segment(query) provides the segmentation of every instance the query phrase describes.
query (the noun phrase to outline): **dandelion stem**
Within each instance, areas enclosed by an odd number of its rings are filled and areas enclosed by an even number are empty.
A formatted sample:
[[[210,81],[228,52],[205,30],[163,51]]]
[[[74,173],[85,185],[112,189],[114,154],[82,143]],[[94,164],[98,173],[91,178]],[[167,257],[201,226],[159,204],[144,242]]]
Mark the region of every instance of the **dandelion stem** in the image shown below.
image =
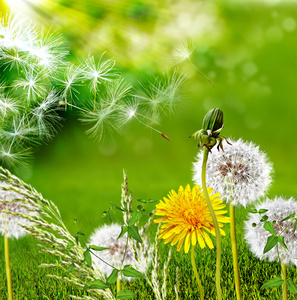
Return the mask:
[[[197,270],[195,261],[194,252],[195,247],[193,246],[192,245],[191,254],[191,260],[193,269],[197,283],[199,288],[200,294],[200,299],[203,300],[204,300],[204,293],[202,285],[200,280],[199,277]]]
[[[233,260],[234,276],[236,292],[236,296],[237,300],[241,300],[240,281],[239,271],[238,262],[238,257],[237,244],[236,235],[235,216],[235,208],[231,203],[230,206],[230,228],[231,238],[232,250]]]
[[[288,300],[287,287],[287,281],[285,281],[283,287],[282,296],[282,300]],[[286,266],[282,261],[281,263],[281,276],[283,280],[286,280]]]
[[[203,191],[207,205],[211,215],[214,225],[215,229],[216,241],[216,248],[217,246],[216,253],[216,288],[218,300],[222,300],[222,296],[220,284],[220,279],[221,257],[221,238],[220,231],[217,219],[210,200],[207,189],[206,180],[206,168],[209,150],[205,147],[204,152],[202,170],[202,183]]]
[[[11,275],[10,261],[9,250],[9,238],[5,235],[4,234],[4,239],[5,257],[6,266],[7,284],[8,296],[8,300],[13,300],[12,288]]]

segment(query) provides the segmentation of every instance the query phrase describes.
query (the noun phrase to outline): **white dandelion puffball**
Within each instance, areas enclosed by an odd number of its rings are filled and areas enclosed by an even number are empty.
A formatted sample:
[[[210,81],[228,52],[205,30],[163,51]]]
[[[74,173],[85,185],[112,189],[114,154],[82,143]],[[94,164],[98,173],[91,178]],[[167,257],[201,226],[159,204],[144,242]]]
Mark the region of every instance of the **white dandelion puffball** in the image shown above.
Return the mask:
[[[91,236],[89,241],[89,245],[94,245],[109,248],[102,251],[97,251],[91,250],[98,256],[103,260],[107,262],[111,265],[118,269],[119,269],[125,265],[130,265],[142,273],[145,273],[149,267],[151,254],[150,253],[138,253],[138,258],[136,261],[132,251],[128,244],[126,252],[125,259],[123,265],[122,264],[123,258],[125,251],[127,240],[127,233],[119,239],[117,239],[121,231],[121,226],[118,224],[105,225],[97,229],[95,231]],[[97,257],[92,254],[92,258],[94,267],[99,269],[104,275],[108,276],[112,273],[113,268],[106,264]],[[129,276],[128,280],[132,279]]]
[[[284,241],[289,250],[285,249],[282,245],[278,244],[280,260],[286,265],[292,264],[297,265],[297,230],[294,232],[294,222],[290,223],[292,219],[287,220],[280,222],[295,211],[297,214],[297,203],[294,198],[286,199],[281,197],[277,197],[272,200],[268,199],[264,202],[259,204],[255,207],[257,210],[262,209],[269,209],[265,213],[268,217],[267,221],[271,222],[276,221],[273,225],[276,234],[278,235],[290,224],[290,226],[280,235],[284,237]],[[270,261],[278,261],[277,248],[276,246],[266,253],[263,254],[267,239],[272,234],[263,228],[264,223],[260,222],[261,216],[257,213],[255,214],[249,213],[249,219],[245,223],[245,239],[249,245],[252,253],[259,259],[267,259]],[[256,227],[251,226],[253,223],[257,224]]]
[[[8,200],[12,200],[16,198],[21,198],[22,196],[15,192],[9,191],[5,191],[0,188],[0,233],[7,236],[9,238],[13,237],[18,238],[23,236],[27,233],[25,229],[18,224],[20,223],[29,226],[33,224],[26,219],[16,215],[13,215],[2,212],[3,211],[10,211],[14,213],[21,213],[25,215],[29,214],[33,214],[25,208],[21,206],[17,201],[6,203],[3,201]],[[0,186],[8,186],[8,184],[0,181]]]
[[[250,142],[246,142],[240,139],[236,141],[230,141],[232,145],[225,143],[224,146],[224,151],[215,151],[209,153],[206,170],[206,178],[207,186],[214,188],[214,191],[221,193],[221,198],[234,206],[241,205],[245,207],[261,197],[264,196],[270,185],[271,181],[272,166],[265,153],[259,150],[259,147]],[[193,172],[194,171],[193,179],[196,184],[201,185],[201,176],[203,157],[203,151],[200,151],[197,155],[197,160],[194,164]]]

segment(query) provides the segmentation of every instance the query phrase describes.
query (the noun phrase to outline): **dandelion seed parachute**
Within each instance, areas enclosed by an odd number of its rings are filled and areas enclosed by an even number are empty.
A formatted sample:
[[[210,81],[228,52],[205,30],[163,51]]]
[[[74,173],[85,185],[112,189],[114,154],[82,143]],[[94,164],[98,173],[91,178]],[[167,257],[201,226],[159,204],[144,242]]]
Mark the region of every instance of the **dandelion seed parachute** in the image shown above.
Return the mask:
[[[258,214],[249,213],[248,219],[245,223],[245,239],[249,246],[252,253],[258,258],[262,260],[267,259],[272,262],[278,260],[277,250],[276,246],[266,253],[263,253],[267,240],[268,236],[272,236],[270,232],[263,228],[263,223],[260,222],[261,216]],[[282,222],[282,220],[294,212],[297,212],[297,201],[293,198],[286,199],[281,197],[276,197],[273,199],[267,199],[262,203],[256,205],[255,209],[269,209],[265,213],[268,217],[267,221],[273,222],[275,219],[276,223],[273,226],[277,235],[279,235],[290,223],[291,219]],[[284,241],[288,248],[288,250],[279,244],[279,253],[281,261],[286,265],[293,264],[297,266],[297,231],[294,231],[294,222],[292,222],[288,228],[281,234],[284,238]],[[253,227],[253,223],[257,224],[257,226]]]
[[[271,183],[272,166],[264,152],[260,151],[259,147],[250,142],[246,142],[240,139],[236,141],[229,141],[233,145],[224,144],[224,151],[215,151],[209,155],[206,170],[206,180],[208,185],[213,187],[215,192],[219,192],[223,200],[235,206],[240,205],[245,207],[261,197],[264,196]],[[203,159],[203,151],[200,151],[197,155],[197,160],[194,164],[193,173],[193,181],[197,184],[201,184],[201,171]]]

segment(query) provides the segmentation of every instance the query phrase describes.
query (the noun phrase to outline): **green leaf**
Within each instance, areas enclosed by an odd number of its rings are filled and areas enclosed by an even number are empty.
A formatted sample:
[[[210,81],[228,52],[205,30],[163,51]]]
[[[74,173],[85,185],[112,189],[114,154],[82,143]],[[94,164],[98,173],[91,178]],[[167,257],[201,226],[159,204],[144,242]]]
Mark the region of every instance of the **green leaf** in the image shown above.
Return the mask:
[[[261,290],[262,288],[275,287],[280,287],[285,281],[285,280],[278,276],[274,278],[273,278],[270,280],[266,282],[262,285]]]
[[[71,273],[73,270],[74,272],[75,266],[73,262],[71,265],[69,265],[65,272],[67,273]]]
[[[128,229],[128,234],[133,238],[140,243],[142,243],[142,240],[139,233],[137,226],[133,225],[131,226],[129,226]]]
[[[151,199],[150,200],[149,198],[148,203],[155,203],[159,202],[159,200]]]
[[[261,209],[260,208],[259,213],[262,214],[268,211],[268,209]]]
[[[268,218],[268,217],[269,216],[266,215],[262,216],[263,217],[259,220],[262,222],[266,222]]]
[[[151,199],[145,200],[147,199],[138,199],[136,200],[142,203],[154,203],[159,202],[159,200]]]
[[[75,236],[76,243],[78,244],[79,240],[79,236],[81,235],[84,236],[84,233],[78,232],[77,232]]]
[[[291,279],[288,279],[288,288],[291,293],[296,294],[297,294],[297,287]]]
[[[83,290],[92,289],[105,289],[109,288],[109,285],[102,281],[103,280],[98,279],[97,280],[90,282],[89,282],[84,286]]]
[[[266,230],[270,232],[273,236],[276,236],[276,234],[272,223],[268,221],[265,221],[264,225],[263,226]]]
[[[69,242],[66,247],[66,249],[70,249],[76,245],[72,242]]]
[[[117,239],[121,238],[128,230],[128,227],[126,226],[122,226],[121,228],[121,232]]]
[[[271,250],[277,243],[278,241],[278,237],[276,236],[269,236],[267,240],[267,242],[264,248],[263,254],[264,252],[264,254]]]
[[[145,212],[145,209],[144,209],[142,204],[137,206],[137,210],[140,212]]]
[[[284,241],[284,237],[282,236],[278,236],[278,241],[284,248],[288,250],[288,249]]]
[[[85,261],[91,268],[92,264],[92,260],[91,255],[89,249],[88,249],[83,253]]]
[[[102,251],[110,248],[106,247],[101,247],[94,245],[90,245],[89,248],[90,249],[97,251]]]
[[[297,218],[294,223],[293,231],[295,232],[297,224]]]
[[[250,213],[253,213],[254,214],[259,212],[255,209],[248,209],[249,214]]]
[[[107,283],[110,284],[111,284],[117,281],[118,277],[119,270],[117,269],[113,269],[112,273],[111,273],[107,279]]]
[[[101,217],[103,218],[107,215],[108,211],[103,211]]]
[[[121,272],[127,277],[131,277],[142,278],[145,276],[142,273],[132,267],[128,265],[125,265],[122,271]]]
[[[124,210],[120,207],[112,203],[110,204],[112,208],[113,207],[123,212]]]
[[[134,212],[129,222],[129,226],[134,225],[137,221],[141,219],[142,215],[141,212],[137,211],[135,212]]]
[[[148,203],[148,200],[144,199],[138,199],[136,200],[142,203]]]
[[[295,217],[295,212],[289,215],[285,218],[280,221],[282,222]]]
[[[136,295],[135,293],[129,290],[123,289],[125,290],[120,290],[117,294],[116,298],[119,299],[130,299],[135,297]]]

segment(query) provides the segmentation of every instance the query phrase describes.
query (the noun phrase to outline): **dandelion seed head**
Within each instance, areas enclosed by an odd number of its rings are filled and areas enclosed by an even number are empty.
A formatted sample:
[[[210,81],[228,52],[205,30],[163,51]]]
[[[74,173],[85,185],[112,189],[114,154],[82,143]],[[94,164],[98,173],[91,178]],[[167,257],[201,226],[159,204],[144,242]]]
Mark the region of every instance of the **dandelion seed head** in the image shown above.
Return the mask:
[[[99,251],[94,251],[99,257],[113,266],[119,269],[125,265],[131,265],[139,271],[143,273],[147,271],[148,266],[144,259],[143,254],[140,254],[138,260],[135,259],[132,251],[128,244],[125,257],[123,264],[122,263],[125,251],[127,240],[127,233],[122,238],[117,239],[121,231],[121,226],[118,224],[104,225],[104,226],[97,229],[95,231],[91,236],[89,240],[89,244],[108,248],[107,250]],[[111,274],[113,268],[103,262],[98,258],[92,254],[93,263],[101,272],[107,276]],[[132,280],[129,276],[128,280]]]
[[[268,217],[267,221],[271,222],[276,221],[273,225],[275,231],[277,235],[281,234],[284,238],[284,241],[288,248],[288,250],[279,244],[278,246],[280,258],[283,263],[287,265],[293,264],[297,266],[297,230],[294,231],[294,222],[290,223],[292,219],[281,221],[294,212],[297,212],[297,201],[293,198],[286,199],[281,197],[276,197],[273,199],[267,199],[262,203],[256,205],[255,209],[269,209],[265,213]],[[266,253],[263,254],[267,239],[272,234],[263,228],[263,222],[260,222],[261,216],[258,214],[249,213],[248,219],[245,223],[245,239],[249,246],[252,253],[258,258],[262,260],[267,259],[270,261],[278,261],[277,246],[276,246]],[[254,223],[258,225],[255,227],[251,226]],[[282,232],[288,225],[288,227],[282,234]]]
[[[17,198],[22,198],[22,196],[16,192],[1,190],[1,186],[6,187],[9,185],[1,180],[0,183],[0,233],[7,236],[9,238],[15,237],[16,238],[20,238],[26,234],[26,230],[18,224],[20,223],[24,225],[29,226],[33,224],[26,219],[21,217],[17,215],[13,215],[2,212],[5,211],[9,211],[15,213],[21,213],[25,215],[32,214],[25,207],[21,206],[18,200],[11,202],[5,202],[5,200],[13,200]]]
[[[245,207],[265,195],[271,183],[272,166],[264,152],[260,151],[258,146],[256,146],[252,143],[245,142],[240,139],[236,141],[230,141],[232,145],[224,144],[224,151],[214,151],[209,155],[206,170],[206,178],[207,184],[213,187],[215,192],[219,192],[223,200],[235,206],[240,205]],[[201,184],[201,174],[203,158],[203,151],[200,151],[197,155],[197,160],[194,164],[193,173],[193,179],[196,184]]]

